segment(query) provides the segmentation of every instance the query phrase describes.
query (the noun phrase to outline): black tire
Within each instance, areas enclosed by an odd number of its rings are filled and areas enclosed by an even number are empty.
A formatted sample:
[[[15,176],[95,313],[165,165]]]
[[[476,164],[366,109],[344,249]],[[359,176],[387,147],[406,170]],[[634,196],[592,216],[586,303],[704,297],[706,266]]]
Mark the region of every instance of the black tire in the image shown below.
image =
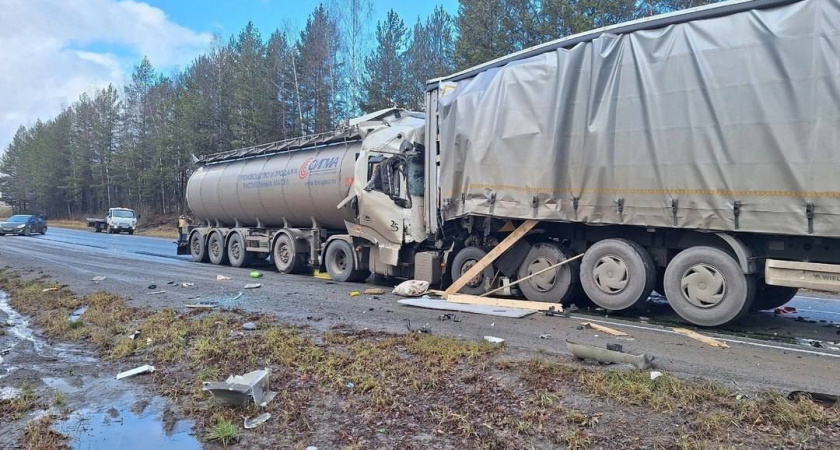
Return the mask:
[[[31,232],[31,229],[28,227],[26,227],[22,230],[21,235],[24,236],[30,236]]]
[[[666,269],[665,278],[665,291],[670,305],[683,319],[695,325],[712,327],[726,324],[737,320],[749,311],[755,297],[756,284],[754,277],[744,274],[737,260],[724,251],[713,247],[699,246],[682,251],[673,258]]]
[[[350,281],[362,281],[370,275],[369,271],[357,269],[354,254],[354,250],[350,244],[342,240],[334,240],[329,246],[326,251],[325,258],[325,265],[330,276],[333,280],[341,282]]]
[[[226,265],[228,262],[228,257],[224,240],[220,232],[214,230],[210,235],[207,246],[207,251],[209,255],[209,259],[212,264],[219,265]]]
[[[252,253],[247,251],[245,240],[240,233],[233,232],[228,239],[227,248],[228,261],[232,267],[247,267],[251,264],[252,258]]]
[[[756,311],[765,310],[771,310],[782,306],[794,298],[798,292],[799,288],[792,287],[768,285],[763,281],[757,282],[756,291],[756,295],[751,309]]]
[[[129,229],[127,233],[130,235],[133,235],[134,233],[134,229]]]
[[[462,249],[458,252],[452,262],[450,272],[453,282],[459,278],[486,255],[485,251],[477,247],[470,246]],[[480,295],[488,291],[489,284],[493,279],[495,275],[495,270],[492,264],[460,289],[459,292],[472,295]]]
[[[209,256],[207,249],[206,241],[201,233],[193,232],[189,239],[190,252],[193,262],[200,262],[204,263],[209,262]]]
[[[47,226],[44,226],[42,229],[41,234],[44,235],[47,233],[47,228],[48,230]]]
[[[526,298],[533,301],[564,303],[575,294],[575,287],[579,281],[578,262],[573,262],[546,272],[521,282],[518,286]],[[538,243],[532,247],[520,267],[517,275],[520,280],[524,278],[568,259],[571,254],[569,250],[551,243]]]
[[[285,233],[281,233],[275,240],[271,257],[278,271],[285,274],[300,273],[306,262],[304,257],[299,253],[294,241],[290,236]]]
[[[597,305],[608,310],[619,311],[628,309],[647,299],[652,291],[656,280],[656,268],[652,259],[646,249],[632,241],[620,239],[606,239],[596,243],[585,252],[580,265],[580,280],[586,295]]]

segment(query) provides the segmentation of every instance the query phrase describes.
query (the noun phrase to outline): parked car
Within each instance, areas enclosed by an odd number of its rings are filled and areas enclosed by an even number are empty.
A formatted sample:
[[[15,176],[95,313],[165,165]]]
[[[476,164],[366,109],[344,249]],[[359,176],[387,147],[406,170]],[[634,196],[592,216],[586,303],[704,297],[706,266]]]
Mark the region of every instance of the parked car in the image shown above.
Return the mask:
[[[7,234],[16,234],[26,236],[35,233],[45,234],[47,231],[47,224],[44,217],[35,215],[14,215],[2,222],[0,222],[0,236]]]

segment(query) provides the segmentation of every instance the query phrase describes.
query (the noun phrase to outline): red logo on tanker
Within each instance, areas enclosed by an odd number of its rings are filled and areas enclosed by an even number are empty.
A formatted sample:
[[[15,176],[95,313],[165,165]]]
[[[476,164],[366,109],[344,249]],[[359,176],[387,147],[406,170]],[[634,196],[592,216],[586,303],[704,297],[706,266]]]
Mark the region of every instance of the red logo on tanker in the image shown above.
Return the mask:
[[[309,174],[309,169],[308,171],[309,166],[314,159],[315,158],[307,158],[302,164],[299,169],[299,178],[302,179],[306,178]]]

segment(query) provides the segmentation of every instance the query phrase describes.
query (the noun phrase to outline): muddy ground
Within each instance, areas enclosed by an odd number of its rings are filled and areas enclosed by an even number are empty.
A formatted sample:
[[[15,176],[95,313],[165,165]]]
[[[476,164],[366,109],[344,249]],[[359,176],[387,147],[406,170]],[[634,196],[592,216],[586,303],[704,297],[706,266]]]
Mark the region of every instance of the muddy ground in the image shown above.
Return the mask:
[[[152,435],[180,447],[219,445],[209,440],[219,424],[232,423],[238,431],[235,446],[334,447],[482,448],[631,447],[695,448],[800,446],[830,449],[838,443],[836,410],[818,410],[811,403],[791,402],[764,390],[836,392],[840,353],[832,348],[838,339],[831,300],[800,298],[800,309],[815,311],[799,321],[762,313],[723,334],[705,332],[729,341],[731,349],[714,349],[670,332],[665,325],[676,320],[654,300],[646,313],[650,319],[585,315],[568,319],[535,315],[519,320],[458,313],[460,321],[438,319],[442,312],[402,307],[390,295],[349,297],[349,292],[371,286],[331,283],[309,277],[280,275],[262,267],[261,289],[245,290],[247,270],[193,264],[170,255],[171,242],[134,236],[110,236],[60,230],[41,238],[2,241],[0,263],[32,279],[48,276],[51,283],[68,284],[76,299],[103,290],[125,297],[131,314],[92,343],[71,328],[28,339],[8,330],[0,339],[0,350],[11,348],[0,365],[0,386],[34,390],[33,406],[11,425],[2,425],[0,446],[29,444],[24,427],[46,409],[55,430],[66,433],[75,448],[96,448],[97,436],[112,435],[116,422],[128,448],[133,441],[126,423],[139,422]],[[244,430],[241,421],[261,411],[220,409],[200,391],[200,380],[264,367],[273,369],[272,385],[282,393],[268,409],[274,417],[255,430]],[[181,337],[183,358],[174,358],[174,349],[121,347],[124,334],[164,308],[172,308],[172,317],[216,324],[199,338]],[[564,338],[600,345],[619,341],[627,351],[651,353],[667,377],[651,383],[648,372],[602,370],[572,360],[565,349]],[[622,341],[577,326],[581,320],[597,320],[630,333],[632,338]],[[120,370],[149,363],[159,367],[157,374],[116,382],[111,377]],[[213,302],[219,306],[211,312],[187,313],[185,303]],[[482,335],[505,337],[504,349],[482,344]],[[407,319],[415,329],[428,324],[432,335],[407,334]],[[245,320],[260,324],[255,333],[241,330]],[[205,345],[212,341],[230,351],[221,355]],[[65,321],[73,303],[57,314]],[[143,400],[150,400],[148,410],[136,405]],[[90,281],[97,274],[108,277],[101,282]],[[16,367],[13,374],[1,375],[8,367]],[[217,282],[217,274],[232,278]],[[196,283],[187,287],[169,283]]]

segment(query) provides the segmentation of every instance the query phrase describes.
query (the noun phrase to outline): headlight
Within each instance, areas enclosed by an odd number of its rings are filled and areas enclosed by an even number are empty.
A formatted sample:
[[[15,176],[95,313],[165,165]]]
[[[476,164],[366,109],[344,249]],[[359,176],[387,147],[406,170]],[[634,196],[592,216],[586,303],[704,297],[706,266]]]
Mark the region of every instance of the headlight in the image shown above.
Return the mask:
[[[25,227],[25,224],[20,224],[22,225],[19,225],[15,228],[20,229],[21,229]]]

